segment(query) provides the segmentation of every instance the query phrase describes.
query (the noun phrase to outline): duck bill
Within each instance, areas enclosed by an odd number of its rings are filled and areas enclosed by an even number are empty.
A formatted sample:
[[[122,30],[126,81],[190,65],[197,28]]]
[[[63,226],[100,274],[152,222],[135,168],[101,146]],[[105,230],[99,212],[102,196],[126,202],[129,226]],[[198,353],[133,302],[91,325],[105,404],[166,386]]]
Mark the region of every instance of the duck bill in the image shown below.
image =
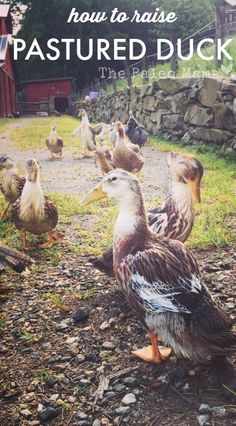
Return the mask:
[[[83,200],[82,199],[81,205],[87,205],[92,203],[96,201],[103,200],[101,199],[107,198],[107,194],[102,190],[102,186],[101,184],[97,186],[91,191],[91,192],[87,194]]]
[[[195,181],[190,181],[189,184],[193,197],[194,202],[200,203],[201,201],[201,191],[199,182]]]

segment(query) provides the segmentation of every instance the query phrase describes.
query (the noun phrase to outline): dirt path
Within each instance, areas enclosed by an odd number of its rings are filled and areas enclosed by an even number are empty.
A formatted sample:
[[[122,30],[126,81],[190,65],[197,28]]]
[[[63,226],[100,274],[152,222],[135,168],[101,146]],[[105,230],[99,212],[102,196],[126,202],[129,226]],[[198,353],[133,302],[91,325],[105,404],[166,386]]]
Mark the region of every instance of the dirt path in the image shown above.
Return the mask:
[[[79,257],[63,238],[59,258],[55,259],[49,250],[48,255],[36,250],[33,254],[38,266],[34,273],[25,278],[11,273],[2,277],[1,285],[16,287],[11,297],[2,304],[2,313],[0,325],[0,426],[35,426],[49,423],[53,426],[191,426],[198,425],[232,426],[236,424],[235,409],[224,405],[236,404],[219,388],[214,374],[209,367],[196,366],[184,361],[177,360],[174,355],[166,364],[150,365],[140,362],[131,355],[131,350],[147,343],[145,332],[130,310],[114,280],[92,269],[88,263],[86,257]],[[63,162],[48,162],[46,151],[37,151],[33,153],[42,163],[43,186],[46,190],[72,194],[76,191],[83,192],[90,188],[98,179],[98,173],[91,159],[76,160],[76,151],[66,152]],[[231,318],[236,318],[235,297],[236,289],[235,246],[196,253],[207,284],[213,293],[224,305]],[[143,174],[143,187],[146,197],[166,193],[167,183],[166,155],[146,146],[144,153],[146,164]],[[31,152],[16,151],[5,140],[1,139],[1,150],[22,162],[33,156]],[[99,400],[95,393],[104,376],[110,376],[110,385]],[[201,414],[198,409],[202,403],[209,404],[204,410],[209,414]],[[206,416],[205,421],[196,419],[201,415]]]

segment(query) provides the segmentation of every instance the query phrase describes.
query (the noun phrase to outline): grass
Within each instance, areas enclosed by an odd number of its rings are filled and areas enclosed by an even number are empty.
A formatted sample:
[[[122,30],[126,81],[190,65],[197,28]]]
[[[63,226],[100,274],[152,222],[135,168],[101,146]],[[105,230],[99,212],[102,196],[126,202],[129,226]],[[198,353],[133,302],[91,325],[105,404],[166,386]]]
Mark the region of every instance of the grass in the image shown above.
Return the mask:
[[[79,139],[72,136],[72,131],[80,124],[79,120],[73,117],[69,116],[65,116],[61,117],[39,117],[30,119],[29,123],[27,118],[24,125],[20,127],[12,128],[10,125],[12,124],[13,120],[8,120],[2,123],[2,127],[5,126],[4,129],[9,137],[13,142],[16,149],[20,150],[24,150],[45,149],[45,139],[49,136],[51,124],[54,120],[55,124],[56,122],[58,135],[64,140],[66,141],[66,149],[73,148],[80,148]],[[15,120],[16,124],[19,121]],[[0,119],[0,124],[2,121]],[[0,126],[1,129],[1,123]]]

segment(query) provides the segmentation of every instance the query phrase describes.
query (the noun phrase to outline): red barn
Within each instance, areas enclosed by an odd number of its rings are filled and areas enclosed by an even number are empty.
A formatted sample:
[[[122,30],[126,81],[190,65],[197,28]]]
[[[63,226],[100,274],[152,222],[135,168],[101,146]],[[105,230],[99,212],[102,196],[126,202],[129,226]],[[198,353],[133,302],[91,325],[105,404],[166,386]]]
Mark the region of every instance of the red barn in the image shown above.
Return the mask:
[[[71,105],[72,85],[72,77],[66,77],[62,78],[45,79],[35,80],[23,81],[24,90],[25,94],[25,102],[32,105],[36,104],[44,106],[47,104],[49,107],[49,112],[57,111],[61,113],[67,113],[69,110]]]
[[[9,34],[12,34],[12,19],[10,13],[10,5],[0,5],[0,117],[6,117],[11,116],[17,112],[16,95],[16,89],[14,71],[13,66],[13,62],[11,56],[9,42]]]

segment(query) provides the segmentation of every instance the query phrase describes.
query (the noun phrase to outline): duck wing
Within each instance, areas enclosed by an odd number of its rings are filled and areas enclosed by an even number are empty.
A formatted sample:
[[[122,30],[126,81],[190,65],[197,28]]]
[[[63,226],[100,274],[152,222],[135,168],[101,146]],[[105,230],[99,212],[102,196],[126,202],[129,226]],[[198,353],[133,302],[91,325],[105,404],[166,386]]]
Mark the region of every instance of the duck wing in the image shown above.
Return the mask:
[[[58,211],[56,207],[52,201],[51,201],[46,197],[44,197],[45,202],[44,205],[45,217],[45,221],[47,221],[49,228],[54,229],[56,226],[58,222]]]
[[[124,290],[136,310],[141,315],[167,313],[187,314],[188,319],[200,333],[207,334],[214,331],[230,328],[232,324],[220,307],[217,305],[204,285],[197,263],[181,242],[159,237],[157,242],[152,247],[134,255],[129,255],[123,259],[120,266],[122,275],[128,278]]]
[[[20,196],[23,190],[26,180],[26,178],[22,176],[17,175],[13,176],[15,177],[16,187],[16,191],[18,195],[18,197]]]

